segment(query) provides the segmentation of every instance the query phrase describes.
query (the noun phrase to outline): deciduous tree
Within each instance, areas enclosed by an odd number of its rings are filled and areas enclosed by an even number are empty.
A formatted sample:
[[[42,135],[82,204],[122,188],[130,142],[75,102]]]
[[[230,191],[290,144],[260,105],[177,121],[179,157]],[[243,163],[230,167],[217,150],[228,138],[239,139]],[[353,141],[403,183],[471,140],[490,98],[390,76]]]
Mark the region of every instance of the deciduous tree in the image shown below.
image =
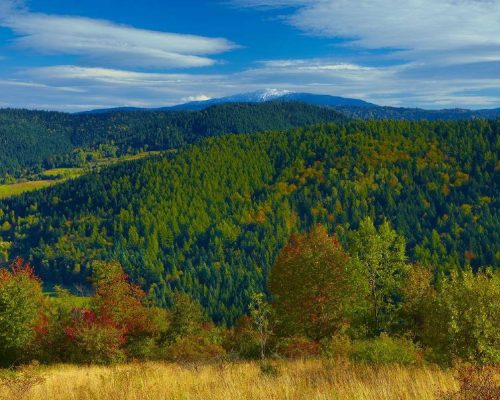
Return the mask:
[[[292,236],[289,242],[280,253],[271,271],[269,279],[269,289],[273,297],[273,303],[280,328],[283,333],[291,335],[304,335],[314,340],[318,340],[330,336],[339,330],[346,317],[346,310],[352,291],[348,274],[349,257],[335,236],[329,236],[324,226],[316,225],[307,233]]]

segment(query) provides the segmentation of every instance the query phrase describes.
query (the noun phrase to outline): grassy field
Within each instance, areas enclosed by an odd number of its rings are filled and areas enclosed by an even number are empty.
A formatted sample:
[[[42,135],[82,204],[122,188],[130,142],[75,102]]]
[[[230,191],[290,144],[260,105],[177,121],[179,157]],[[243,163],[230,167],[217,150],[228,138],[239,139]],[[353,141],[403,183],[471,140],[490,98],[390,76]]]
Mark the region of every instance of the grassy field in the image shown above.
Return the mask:
[[[24,385],[21,378],[18,383],[4,384],[0,389],[0,400],[45,400],[49,399],[66,400],[199,400],[203,399],[218,400],[234,399],[239,400],[317,399],[362,400],[421,400],[440,399],[439,392],[455,391],[458,387],[452,372],[433,367],[404,367],[396,365],[374,367],[359,365],[344,365],[326,364],[320,360],[290,361],[278,364],[279,373],[275,376],[263,375],[257,363],[216,364],[203,366],[155,363],[133,364],[109,367],[61,365],[41,368],[41,378],[34,378],[27,372]]]
[[[41,189],[61,182],[61,180],[36,180],[38,181],[33,181],[19,182],[17,183],[0,185],[0,199],[18,195],[30,191]]]
[[[43,179],[32,180],[0,185],[0,199],[19,195],[26,192],[41,189],[53,185],[61,183],[69,179],[77,178],[85,173],[85,168],[55,168],[43,171],[40,175]],[[133,155],[129,155],[118,158],[109,158],[93,161],[89,163],[88,168],[89,170],[106,166],[120,162],[136,160],[160,154],[159,150],[158,151],[144,152]]]

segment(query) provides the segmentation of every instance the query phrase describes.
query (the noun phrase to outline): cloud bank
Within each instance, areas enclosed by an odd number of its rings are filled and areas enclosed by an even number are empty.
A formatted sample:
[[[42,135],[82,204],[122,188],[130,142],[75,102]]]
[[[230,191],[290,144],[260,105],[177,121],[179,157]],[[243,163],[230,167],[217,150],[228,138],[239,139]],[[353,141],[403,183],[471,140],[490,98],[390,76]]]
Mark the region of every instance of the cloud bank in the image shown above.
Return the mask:
[[[207,73],[185,72],[184,68],[211,66],[219,61],[213,57],[236,47],[230,40],[146,30],[95,19],[34,13],[23,7],[22,1],[0,0],[0,26],[8,27],[15,33],[14,46],[49,54],[77,55],[77,61],[69,59],[66,65],[19,69],[0,78],[0,106],[8,106],[76,111],[94,108],[121,106],[157,107],[267,88],[353,97],[384,105],[436,108],[453,107],[487,108],[500,107],[500,0],[409,0],[405,2],[390,0],[229,0],[238,7],[251,7],[261,10],[264,19],[270,9],[281,15],[276,24],[288,23],[307,35],[331,38],[331,46],[326,48],[325,55],[317,58],[301,58],[300,48],[296,58],[254,60],[240,71]]]
[[[327,37],[339,37],[349,40],[350,45],[373,49],[385,48],[399,50],[408,56],[420,56],[427,53],[444,52],[444,58],[453,53],[465,53],[467,61],[471,59],[471,55],[477,55],[477,59],[483,61],[484,59],[499,60],[500,36],[500,0],[362,0],[284,0],[234,0],[236,4],[247,7],[292,7],[293,11],[284,17],[289,23],[310,34]]]
[[[28,49],[47,54],[77,55],[90,64],[124,67],[163,68],[181,68],[212,66],[216,61],[206,56],[224,52],[233,49],[235,45],[226,39],[206,37],[140,29],[107,21],[80,17],[42,14],[29,12],[20,2],[0,0],[0,26],[11,29],[17,36],[13,43],[18,47]]]

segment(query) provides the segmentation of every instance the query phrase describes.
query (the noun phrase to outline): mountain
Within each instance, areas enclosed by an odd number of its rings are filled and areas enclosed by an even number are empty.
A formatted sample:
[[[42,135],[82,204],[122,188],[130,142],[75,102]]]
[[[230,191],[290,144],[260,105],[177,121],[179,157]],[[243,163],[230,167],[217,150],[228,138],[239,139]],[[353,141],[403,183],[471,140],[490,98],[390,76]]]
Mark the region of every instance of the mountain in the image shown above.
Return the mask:
[[[160,305],[169,305],[176,290],[188,293],[205,307],[215,321],[230,324],[246,311],[251,293],[264,291],[267,274],[277,255],[292,233],[306,230],[321,222],[344,243],[350,239],[343,233],[357,228],[362,219],[369,216],[378,224],[386,220],[405,238],[409,261],[434,268],[436,279],[444,273],[470,265],[474,268],[499,265],[500,231],[498,166],[500,121],[477,120],[452,122],[368,121],[359,120],[337,124],[323,124],[286,131],[210,137],[159,157],[119,164],[49,188],[0,201],[0,260],[21,256],[30,261],[45,281],[69,286],[86,283],[93,260],[119,260],[134,281],[142,285]]]
[[[215,105],[200,111],[180,111],[130,112],[120,111],[92,114],[68,114],[64,113],[20,110],[0,110],[0,181],[7,173],[19,177],[28,172],[42,168],[65,166],[78,166],[81,156],[77,149],[91,150],[101,145],[111,145],[116,148],[118,154],[147,150],[167,150],[194,143],[204,137],[229,133],[250,133],[273,130],[281,130],[324,122],[342,121],[348,119],[335,110],[294,102],[264,102],[262,103],[231,103]]]
[[[257,103],[273,101],[294,102],[301,102],[312,105],[321,106],[342,106],[347,105],[369,107],[376,107],[375,105],[361,100],[325,95],[321,95],[305,93],[296,93],[283,90],[270,89],[257,91],[219,98],[202,101],[196,101],[169,107],[160,108],[163,110],[200,110],[215,104],[236,103]]]
[[[297,93],[284,90],[270,89],[256,91],[219,98],[215,98],[201,101],[194,101],[177,105],[157,108],[144,108],[124,107],[104,109],[98,109],[85,112],[86,113],[102,113],[120,111],[167,111],[194,110],[199,111],[214,105],[233,103],[260,103],[273,101],[294,102],[302,102],[310,105],[334,107],[339,106],[374,107],[378,107],[374,104],[361,100],[327,95],[323,95],[306,93]]]
[[[299,102],[316,106],[333,108],[351,118],[371,119],[426,120],[452,120],[481,118],[492,119],[500,117],[500,108],[479,110],[457,109],[428,110],[419,108],[391,107],[378,105],[357,99],[318,94],[290,92],[285,90],[267,89],[257,91],[201,101],[195,101],[172,106],[156,108],[143,108],[125,107],[93,110],[84,113],[96,114],[113,112],[146,111],[199,111],[215,105],[238,103],[293,102]]]

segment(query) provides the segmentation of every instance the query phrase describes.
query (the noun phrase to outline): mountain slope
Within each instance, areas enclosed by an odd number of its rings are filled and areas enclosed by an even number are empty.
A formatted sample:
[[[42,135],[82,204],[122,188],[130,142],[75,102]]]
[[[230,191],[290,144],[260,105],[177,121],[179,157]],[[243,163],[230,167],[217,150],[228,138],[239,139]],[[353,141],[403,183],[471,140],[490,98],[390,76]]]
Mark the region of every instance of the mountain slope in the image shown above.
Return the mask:
[[[7,174],[20,176],[28,170],[35,170],[41,167],[68,166],[78,165],[80,155],[73,153],[76,148],[92,149],[102,144],[111,144],[117,147],[119,153],[139,151],[146,148],[150,150],[162,150],[175,148],[197,141],[203,137],[228,133],[249,133],[268,130],[280,130],[317,123],[345,120],[344,116],[335,111],[299,103],[263,103],[261,104],[228,104],[211,107],[198,112],[185,111],[173,112],[117,112],[101,114],[70,114],[21,110],[0,110],[0,179]]]
[[[217,98],[203,101],[196,101],[169,107],[160,108],[160,110],[200,110],[215,104],[238,103],[259,103],[272,101],[295,102],[302,102],[310,105],[325,106],[339,106],[346,105],[372,107],[376,107],[376,105],[360,100],[327,95],[321,95],[305,93],[298,93],[273,89],[264,90],[230,96],[221,98]]]
[[[386,218],[406,238],[410,260],[432,266],[438,271],[448,271],[471,263],[474,268],[486,265],[498,267],[500,250],[500,203],[498,182],[500,121],[479,121],[467,122],[357,122],[302,128],[288,132],[214,137],[161,158],[121,164],[45,190],[0,202],[0,245],[5,259],[19,255],[29,259],[44,279],[65,284],[84,283],[93,259],[119,259],[134,280],[143,285],[160,304],[170,304],[173,293],[178,290],[187,292],[200,301],[216,321],[231,323],[245,311],[252,292],[264,290],[267,273],[277,253],[292,232],[303,230],[320,221],[331,230],[336,229],[341,240],[346,227],[356,227],[362,218],[370,215],[378,224]]]
[[[431,120],[454,120],[480,118],[494,119],[500,117],[500,108],[479,110],[457,109],[425,110],[427,109],[379,106],[362,100],[335,96],[306,93],[299,93],[272,89],[258,91],[202,101],[195,101],[173,106],[148,109],[125,107],[110,109],[91,110],[87,113],[105,113],[119,111],[143,111],[202,110],[214,105],[237,103],[291,102],[300,102],[316,106],[333,108],[350,118],[377,119],[420,120],[424,119]]]

